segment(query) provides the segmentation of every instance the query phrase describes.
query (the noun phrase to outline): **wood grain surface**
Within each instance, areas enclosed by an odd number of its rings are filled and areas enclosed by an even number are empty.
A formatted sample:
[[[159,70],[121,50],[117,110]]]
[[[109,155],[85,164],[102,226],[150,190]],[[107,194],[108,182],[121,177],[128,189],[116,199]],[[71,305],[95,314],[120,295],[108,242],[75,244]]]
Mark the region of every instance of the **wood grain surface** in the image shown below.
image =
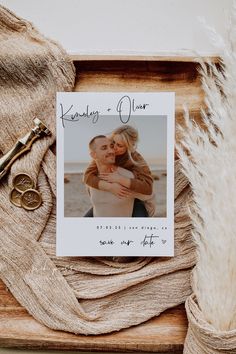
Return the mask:
[[[13,347],[37,349],[80,350],[102,351],[143,352],[172,352],[181,351],[187,328],[187,321],[183,305],[170,309],[161,315],[145,323],[114,333],[105,335],[93,336],[76,335],[60,331],[55,331],[50,329],[39,323],[29,315],[25,309],[21,307],[11,294],[7,291],[4,284],[0,280],[0,347]]]
[[[196,55],[185,55],[180,53],[160,52],[161,53],[156,53],[152,55],[144,54],[132,54],[134,53],[126,54],[70,54],[70,58],[74,61],[105,61],[103,60],[110,61],[149,61],[147,62],[153,61],[158,62],[162,61],[167,62],[198,62],[202,60],[206,61],[209,60],[215,62],[219,62],[219,56],[215,55],[200,57]]]
[[[175,92],[176,104],[175,103],[176,117],[176,124],[183,124],[183,105],[187,106],[193,119],[198,122],[201,123],[200,112],[200,107],[204,108],[204,94],[201,86],[201,82],[199,72],[200,66],[198,62],[168,61],[170,62],[158,61],[111,61],[107,60],[103,61],[91,61],[83,60],[75,63],[77,70],[77,76],[74,91],[82,91],[119,92],[123,91],[128,92],[153,92],[158,91]],[[181,137],[176,129],[176,140],[178,141]]]
[[[6,289],[4,284],[0,281],[0,347],[14,347],[42,349],[75,350],[131,352],[167,352],[182,353],[187,327],[187,322],[184,305],[168,310],[159,316],[137,326],[107,335],[91,336],[76,335],[64,332],[52,330],[34,320]],[[84,58],[76,63],[77,75],[74,91],[122,91],[131,92],[174,91],[176,95],[176,122],[183,125],[183,104],[187,105],[193,118],[200,122],[200,107],[203,107],[203,95],[198,71],[199,67],[197,62],[185,59],[179,60],[160,61],[151,59],[147,60],[112,60],[88,60],[88,58]],[[182,139],[177,132],[176,139]]]

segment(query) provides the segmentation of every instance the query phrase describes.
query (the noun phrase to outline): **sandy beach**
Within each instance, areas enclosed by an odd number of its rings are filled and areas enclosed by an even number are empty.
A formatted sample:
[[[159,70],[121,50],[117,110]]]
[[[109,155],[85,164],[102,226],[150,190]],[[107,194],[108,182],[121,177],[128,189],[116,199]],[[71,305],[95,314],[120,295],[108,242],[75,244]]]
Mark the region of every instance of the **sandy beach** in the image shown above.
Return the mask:
[[[65,204],[64,212],[65,217],[82,217],[91,207],[90,200],[85,186],[82,181],[83,173],[74,173],[72,174],[65,174],[65,179],[64,188],[65,194],[64,198]],[[152,171],[154,179],[154,189],[156,197],[156,213],[155,217],[166,217],[166,171]]]

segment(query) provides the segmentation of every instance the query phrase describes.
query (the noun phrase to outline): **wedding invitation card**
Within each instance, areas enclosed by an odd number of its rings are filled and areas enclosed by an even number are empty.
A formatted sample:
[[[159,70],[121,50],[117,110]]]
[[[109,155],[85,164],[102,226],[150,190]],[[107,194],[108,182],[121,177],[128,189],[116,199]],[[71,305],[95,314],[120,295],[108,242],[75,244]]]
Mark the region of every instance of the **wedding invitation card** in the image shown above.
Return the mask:
[[[71,92],[69,93],[57,93],[57,248],[57,256],[174,256],[174,149],[175,127],[175,94],[171,92],[98,92]]]

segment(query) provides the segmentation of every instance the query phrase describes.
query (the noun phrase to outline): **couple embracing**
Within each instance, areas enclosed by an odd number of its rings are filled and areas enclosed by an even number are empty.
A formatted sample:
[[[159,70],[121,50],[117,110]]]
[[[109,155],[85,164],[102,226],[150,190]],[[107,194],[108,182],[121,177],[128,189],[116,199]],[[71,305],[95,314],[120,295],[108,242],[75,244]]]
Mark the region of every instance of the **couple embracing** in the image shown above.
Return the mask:
[[[87,186],[92,206],[92,208],[83,216],[88,217],[153,217],[155,214],[155,197],[153,191],[153,180],[150,169],[142,156],[136,151],[138,140],[138,131],[130,125],[124,125],[114,130],[110,136],[100,135],[94,137],[89,144],[90,155],[93,159],[84,174],[84,182]]]

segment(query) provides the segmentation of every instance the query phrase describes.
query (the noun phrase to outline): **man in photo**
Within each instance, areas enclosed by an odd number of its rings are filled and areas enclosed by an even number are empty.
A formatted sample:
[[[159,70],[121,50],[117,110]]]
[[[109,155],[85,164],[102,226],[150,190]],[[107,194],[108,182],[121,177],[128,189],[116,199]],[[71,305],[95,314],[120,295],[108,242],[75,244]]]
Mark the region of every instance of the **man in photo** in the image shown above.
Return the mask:
[[[117,183],[113,182],[111,183],[106,183],[106,190],[96,189],[88,186],[88,190],[93,208],[93,217],[132,217],[134,203],[135,197],[144,200],[148,197],[146,195],[136,194],[129,189]],[[99,135],[92,139],[89,144],[90,154],[97,166],[98,175],[107,174],[118,174],[131,179],[135,177],[132,172],[115,164],[115,159],[114,142],[104,135]],[[148,216],[147,214],[142,216]]]

